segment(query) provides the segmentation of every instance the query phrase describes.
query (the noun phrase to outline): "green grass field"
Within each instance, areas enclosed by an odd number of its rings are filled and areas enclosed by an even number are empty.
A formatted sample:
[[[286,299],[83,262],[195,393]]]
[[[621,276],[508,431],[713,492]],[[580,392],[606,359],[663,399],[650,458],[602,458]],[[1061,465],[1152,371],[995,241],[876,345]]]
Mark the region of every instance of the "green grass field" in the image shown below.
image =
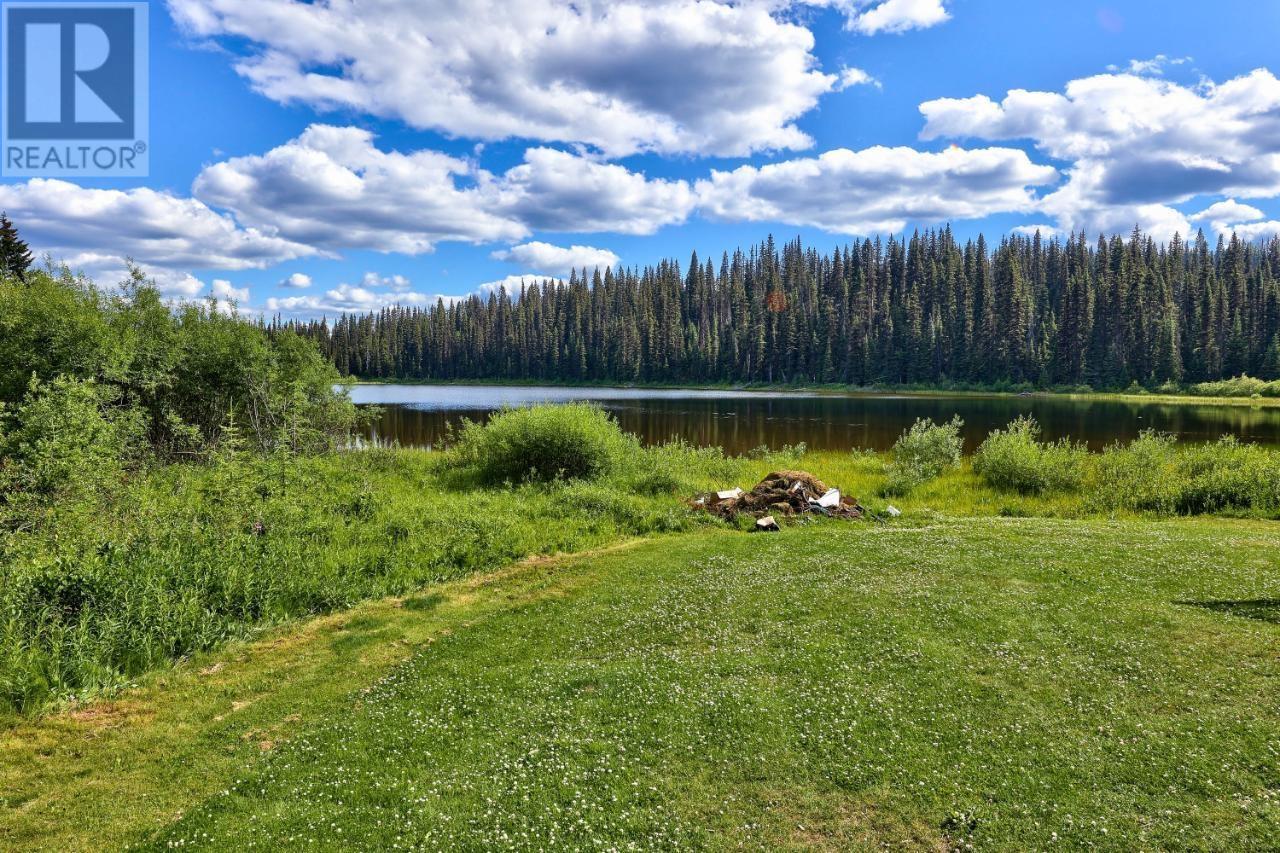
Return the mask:
[[[765,537],[706,529],[668,535],[573,558],[542,559],[292,626],[147,676],[112,700],[12,725],[0,739],[0,846],[10,849],[197,848],[435,849],[876,848],[1266,850],[1280,838],[1280,529],[1269,521],[962,518],[915,510],[893,525],[819,523]]]

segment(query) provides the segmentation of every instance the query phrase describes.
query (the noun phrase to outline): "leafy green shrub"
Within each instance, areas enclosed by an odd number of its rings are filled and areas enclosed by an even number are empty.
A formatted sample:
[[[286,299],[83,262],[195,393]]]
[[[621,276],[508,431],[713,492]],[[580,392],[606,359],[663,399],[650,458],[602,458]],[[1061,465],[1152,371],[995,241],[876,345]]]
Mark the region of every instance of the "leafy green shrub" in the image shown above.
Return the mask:
[[[1233,436],[1224,436],[1218,443],[1182,450],[1178,464],[1179,473],[1184,482],[1178,499],[1178,511],[1187,514],[1212,513],[1224,510],[1274,510],[1280,507],[1280,454],[1251,444],[1242,444]]]
[[[1036,495],[1052,492],[1078,491],[1084,478],[1088,459],[1087,450],[1081,445],[1075,445],[1066,439],[1051,443],[1039,442],[1040,427],[1033,417],[1019,417],[1004,430],[994,431],[980,447],[974,459],[974,471],[996,489]]]
[[[0,427],[0,505],[28,509],[96,490],[119,475],[125,435],[119,425],[107,417],[102,408],[102,395],[95,383],[60,377],[44,385],[33,377],[25,401],[4,419],[9,422]]]
[[[1102,509],[1118,508],[1167,514],[1177,510],[1183,485],[1177,462],[1179,454],[1175,449],[1173,436],[1145,430],[1137,439],[1126,445],[1119,442],[1107,447],[1098,459],[1094,479],[1094,502]]]
[[[888,481],[884,489],[885,495],[905,495],[921,484],[937,478],[943,473],[960,465],[963,448],[963,440],[960,434],[964,421],[957,416],[950,423],[938,425],[929,419],[920,419],[900,437],[893,449],[893,460],[888,470]]]
[[[637,440],[623,433],[617,422],[598,407],[586,403],[559,406],[541,406],[503,411],[493,416],[487,424],[465,422],[453,451],[458,462],[485,483],[548,482],[556,480],[592,480],[611,474],[638,458],[641,451]]]

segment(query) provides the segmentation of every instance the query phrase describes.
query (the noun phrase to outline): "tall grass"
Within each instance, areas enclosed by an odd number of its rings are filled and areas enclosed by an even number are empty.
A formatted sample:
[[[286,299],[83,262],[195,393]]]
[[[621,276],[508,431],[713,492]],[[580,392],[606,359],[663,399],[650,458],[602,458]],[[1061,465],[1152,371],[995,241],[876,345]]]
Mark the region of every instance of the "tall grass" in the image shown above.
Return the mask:
[[[222,455],[209,464],[162,466],[138,475],[99,496],[64,502],[30,529],[0,529],[0,706],[30,712],[56,699],[88,695],[144,671],[285,620],[344,609],[363,599],[401,594],[431,583],[501,566],[527,555],[583,550],[631,536],[683,530],[698,524],[718,524],[711,516],[692,512],[674,497],[737,480],[742,463],[715,452],[672,446],[636,452],[625,468],[601,478],[478,487],[458,480],[450,455],[410,450],[377,450],[317,457]]]

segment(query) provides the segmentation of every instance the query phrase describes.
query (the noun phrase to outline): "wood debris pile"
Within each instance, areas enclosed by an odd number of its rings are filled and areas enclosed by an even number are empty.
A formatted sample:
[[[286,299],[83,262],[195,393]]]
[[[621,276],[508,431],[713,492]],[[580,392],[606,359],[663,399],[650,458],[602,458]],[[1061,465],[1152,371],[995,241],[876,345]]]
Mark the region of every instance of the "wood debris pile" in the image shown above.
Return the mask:
[[[837,489],[831,488],[810,474],[796,471],[782,471],[770,474],[748,493],[738,488],[699,497],[693,505],[730,520],[745,514],[761,520],[804,515],[815,515],[852,520],[862,519],[866,512],[855,498],[845,496]]]

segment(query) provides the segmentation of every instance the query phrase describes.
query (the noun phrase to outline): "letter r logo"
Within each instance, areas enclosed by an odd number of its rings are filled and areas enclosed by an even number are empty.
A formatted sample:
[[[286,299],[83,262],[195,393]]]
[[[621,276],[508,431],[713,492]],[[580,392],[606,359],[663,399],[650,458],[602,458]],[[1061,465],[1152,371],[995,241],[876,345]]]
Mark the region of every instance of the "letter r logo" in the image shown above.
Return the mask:
[[[130,3],[81,5],[13,2],[4,6],[7,138],[15,140],[131,140],[136,138],[138,75],[146,70],[137,68],[138,15],[146,16],[146,4]]]

